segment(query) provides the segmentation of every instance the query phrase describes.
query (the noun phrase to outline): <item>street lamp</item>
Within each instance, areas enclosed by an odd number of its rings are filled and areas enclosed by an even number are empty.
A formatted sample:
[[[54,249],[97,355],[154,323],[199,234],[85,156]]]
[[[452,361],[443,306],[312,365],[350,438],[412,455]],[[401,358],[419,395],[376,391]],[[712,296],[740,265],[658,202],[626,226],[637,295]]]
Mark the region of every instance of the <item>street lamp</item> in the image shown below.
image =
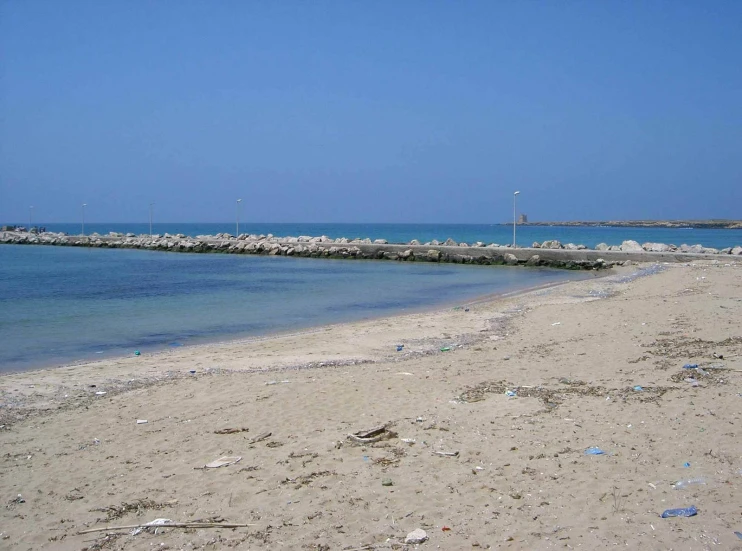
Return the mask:
[[[240,205],[243,199],[237,199],[236,204],[236,237],[239,237],[239,225]]]
[[[82,235],[84,238],[85,234],[85,208],[87,205],[88,204],[84,203],[82,205]]]
[[[30,206],[29,209],[29,226],[28,230],[30,234],[31,230],[33,222],[32,223],[33,215],[33,206]]]
[[[155,203],[150,203],[149,206],[149,234],[151,238],[153,234],[152,224],[153,216],[153,207]]]
[[[516,198],[520,193],[519,191],[515,191],[513,195],[513,248],[516,248]]]

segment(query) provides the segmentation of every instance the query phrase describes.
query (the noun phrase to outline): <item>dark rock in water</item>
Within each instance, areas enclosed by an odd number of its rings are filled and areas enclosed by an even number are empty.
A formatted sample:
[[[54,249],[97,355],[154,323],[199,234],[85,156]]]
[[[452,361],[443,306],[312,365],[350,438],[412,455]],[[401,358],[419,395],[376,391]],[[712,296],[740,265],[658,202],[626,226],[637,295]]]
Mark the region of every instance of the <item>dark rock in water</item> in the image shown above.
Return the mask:
[[[526,265],[529,266],[536,266],[539,264],[540,260],[540,256],[538,255],[533,255],[526,261]]]

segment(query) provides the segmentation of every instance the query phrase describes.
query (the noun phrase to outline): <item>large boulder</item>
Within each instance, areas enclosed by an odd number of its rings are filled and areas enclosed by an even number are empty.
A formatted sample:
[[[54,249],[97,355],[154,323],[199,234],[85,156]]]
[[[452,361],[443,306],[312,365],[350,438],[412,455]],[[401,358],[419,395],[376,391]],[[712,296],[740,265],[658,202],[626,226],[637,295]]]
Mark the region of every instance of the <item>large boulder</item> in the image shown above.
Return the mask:
[[[654,252],[666,252],[670,251],[670,246],[666,244],[662,243],[657,243],[647,242],[642,245],[642,247],[645,251]]]
[[[541,248],[546,249],[562,249],[563,247],[561,243],[557,240],[546,240],[548,241],[544,241],[541,245]]]
[[[531,248],[541,248],[541,244],[538,242],[533,242],[531,246]]]
[[[444,243],[445,246],[456,246],[459,244],[451,238],[448,238]]]
[[[417,246],[421,244],[419,240],[415,239],[414,239],[409,242],[409,245],[413,246]]]
[[[573,243],[567,243],[569,244],[564,245],[564,249],[569,250],[577,250],[579,249],[578,245],[577,245]]]
[[[605,251],[609,250],[609,246],[605,243],[600,243],[595,246],[595,250],[600,251]]]
[[[735,255],[742,255],[742,246],[736,246],[731,249],[730,254]]]
[[[510,253],[506,253],[504,256],[504,260],[506,264],[511,265],[517,265],[518,263],[518,259],[514,254]]]
[[[427,253],[426,257],[428,261],[432,261],[436,262],[440,260],[441,255],[440,251],[434,249],[430,249]]]
[[[641,245],[637,242],[632,240],[628,240],[621,243],[620,250],[624,252],[645,252]]]
[[[539,264],[540,260],[540,256],[538,255],[533,255],[526,261],[526,265],[529,266],[536,266]]]

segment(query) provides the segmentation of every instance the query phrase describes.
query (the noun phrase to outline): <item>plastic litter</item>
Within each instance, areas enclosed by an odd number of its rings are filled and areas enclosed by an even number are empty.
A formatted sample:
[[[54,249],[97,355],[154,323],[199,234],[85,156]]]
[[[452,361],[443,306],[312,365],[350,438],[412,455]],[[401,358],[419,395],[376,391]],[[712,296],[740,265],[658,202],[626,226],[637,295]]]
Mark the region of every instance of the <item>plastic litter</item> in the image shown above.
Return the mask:
[[[698,364],[694,364],[688,363],[683,366],[683,369],[696,369],[698,368]]]
[[[446,352],[451,350],[450,347],[441,347],[440,350],[442,352]]]
[[[107,392],[103,391],[97,391],[95,394],[99,396],[102,396],[107,394]]]
[[[689,506],[691,507],[684,508],[670,509],[666,510],[662,513],[661,518],[680,517],[689,517],[694,516],[698,514],[697,508],[694,506]]]
[[[643,387],[642,387],[639,385],[633,387],[633,390],[639,392],[643,391]]]
[[[590,447],[585,450],[584,454],[587,455],[604,455],[607,453],[598,447]]]
[[[223,456],[211,462],[206,464],[203,468],[218,468],[231,465],[237,463],[243,458],[239,456]]]
[[[706,478],[698,477],[696,478],[692,478],[688,479],[680,480],[674,483],[673,486],[676,489],[683,489],[693,485],[707,484]]]
[[[740,539],[742,539],[742,532],[736,531],[734,532],[735,536],[736,536]]]
[[[154,532],[156,535],[157,531],[157,527],[161,527],[173,523],[172,519],[159,518],[147,523],[146,523],[145,527],[141,527],[137,528],[131,532],[131,536],[135,536],[143,531],[149,529],[146,527],[155,527]]]
[[[141,419],[137,419],[136,422],[136,424],[147,424],[148,422],[147,420]]]
[[[508,390],[504,393],[509,397],[515,397],[517,396],[516,392],[511,390]]]
[[[140,356],[141,354],[142,353],[138,350],[137,349],[134,353],[135,356]]]
[[[397,344],[396,349],[398,352],[403,350],[404,346],[405,345],[398,345]]]
[[[683,465],[683,467],[688,468],[690,468],[691,464],[690,462],[685,462]]]

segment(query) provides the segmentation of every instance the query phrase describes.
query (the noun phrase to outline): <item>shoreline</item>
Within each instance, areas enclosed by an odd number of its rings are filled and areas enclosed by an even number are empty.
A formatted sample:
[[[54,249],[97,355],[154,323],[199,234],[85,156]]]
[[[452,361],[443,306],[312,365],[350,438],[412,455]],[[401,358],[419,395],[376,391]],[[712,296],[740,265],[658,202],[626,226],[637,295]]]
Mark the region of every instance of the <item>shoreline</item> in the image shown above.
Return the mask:
[[[176,339],[171,342],[155,345],[132,345],[131,350],[139,350],[142,356],[165,355],[183,349],[216,345],[243,344],[247,345],[276,337],[297,336],[351,324],[382,322],[387,319],[419,314],[432,314],[462,305],[470,305],[494,301],[576,281],[592,280],[612,276],[616,270],[602,270],[593,274],[586,274],[578,278],[555,282],[550,282],[505,292],[495,292],[472,296],[466,300],[448,300],[428,306],[410,307],[397,313],[370,315],[354,320],[325,323],[292,329],[273,331],[264,334],[228,333],[212,336],[202,336],[182,341]],[[104,352],[100,354],[92,353],[85,357],[57,362],[29,362],[28,367],[0,371],[0,382],[3,376],[21,374],[68,367],[77,367],[131,357],[134,353]],[[542,270],[555,270],[545,266]],[[178,346],[172,346],[172,342],[177,342]]]

